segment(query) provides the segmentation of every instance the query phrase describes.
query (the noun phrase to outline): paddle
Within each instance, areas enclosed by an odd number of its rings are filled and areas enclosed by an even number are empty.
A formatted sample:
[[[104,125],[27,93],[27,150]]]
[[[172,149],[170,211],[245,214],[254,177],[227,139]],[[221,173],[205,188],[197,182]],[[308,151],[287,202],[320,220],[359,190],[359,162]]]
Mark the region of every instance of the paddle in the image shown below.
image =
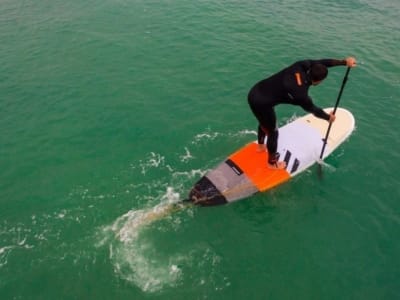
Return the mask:
[[[333,123],[331,122],[330,122],[324,139],[323,140],[323,144],[320,155],[319,160],[319,164],[318,173],[321,178],[322,175],[322,165],[321,163],[326,146],[330,131]],[[348,67],[345,74],[336,102],[334,107],[333,114],[335,114],[340,101],[341,97],[343,91],[348,78],[348,75],[350,71],[351,67]]]

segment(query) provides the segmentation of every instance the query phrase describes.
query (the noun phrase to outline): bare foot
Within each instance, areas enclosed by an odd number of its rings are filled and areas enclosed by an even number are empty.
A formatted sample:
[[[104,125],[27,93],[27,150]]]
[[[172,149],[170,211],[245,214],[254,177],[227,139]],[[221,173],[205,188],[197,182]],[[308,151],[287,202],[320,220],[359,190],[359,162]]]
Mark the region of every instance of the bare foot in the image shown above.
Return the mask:
[[[284,161],[279,161],[277,162],[272,164],[268,163],[268,167],[271,169],[275,169],[276,170],[281,169],[285,169],[286,167],[286,162]]]
[[[257,144],[257,152],[266,152],[266,145],[264,144]]]

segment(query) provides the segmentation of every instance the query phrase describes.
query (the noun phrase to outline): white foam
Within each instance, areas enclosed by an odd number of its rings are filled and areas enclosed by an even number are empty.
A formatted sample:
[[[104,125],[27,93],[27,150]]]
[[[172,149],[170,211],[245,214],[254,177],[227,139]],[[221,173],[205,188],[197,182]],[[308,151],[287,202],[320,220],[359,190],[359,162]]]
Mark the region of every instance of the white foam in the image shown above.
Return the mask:
[[[141,161],[140,164],[141,172],[144,176],[148,170],[152,168],[159,168],[159,167],[164,165],[165,163],[165,157],[160,154],[154,152],[150,152],[150,156],[145,161]]]
[[[178,266],[179,258],[171,257],[166,261],[157,257],[152,244],[149,240],[141,239],[140,242],[126,244],[122,247],[117,247],[113,250],[111,258],[114,262],[114,269],[118,274],[120,276],[126,280],[133,283],[145,292],[156,292],[168,286],[176,286],[179,282],[182,272]]]
[[[252,135],[257,136],[257,132],[253,130],[243,129],[245,130],[240,130],[237,134],[233,134],[236,135],[243,136],[248,135]]]
[[[15,247],[16,246],[5,246],[1,248],[0,249],[0,268],[8,263],[8,257],[10,253]]]
[[[186,162],[194,158],[187,147],[183,148],[185,149],[185,154],[180,156],[181,162]]]
[[[6,246],[1,248],[0,249],[0,255],[5,254],[3,253],[7,253],[5,252],[11,249],[15,247],[13,246]]]
[[[298,120],[298,117],[296,113],[295,113],[285,121],[284,122],[285,124],[289,124],[296,120],[297,118]]]
[[[5,248],[1,248],[0,251],[1,251],[0,254],[0,268],[7,264],[8,260],[7,262],[7,255],[3,255],[3,253],[4,253],[6,249]]]
[[[171,187],[167,187],[166,191],[160,198],[160,203],[153,207],[136,210],[131,210],[119,217],[109,226],[103,228],[102,237],[97,246],[103,246],[109,243],[109,257],[113,264],[115,273],[122,278],[134,284],[146,292],[153,292],[158,291],[167,286],[173,286],[177,285],[182,275],[182,271],[179,266],[179,262],[182,258],[179,254],[173,255],[167,259],[161,258],[152,242],[151,236],[145,236],[146,229],[154,222],[168,216],[178,207],[176,204],[180,199],[180,194]],[[173,222],[172,226],[179,226],[179,222]]]
[[[193,170],[181,172],[174,172],[173,175],[175,177],[185,177],[190,179],[195,178],[199,178],[204,175],[207,171],[208,170],[194,169]]]
[[[197,134],[194,138],[194,142],[193,140],[192,144],[196,144],[200,142],[201,141],[206,140],[206,141],[210,140],[214,140],[215,139],[219,136],[220,136],[220,133],[216,132],[208,132],[210,133],[205,133]]]

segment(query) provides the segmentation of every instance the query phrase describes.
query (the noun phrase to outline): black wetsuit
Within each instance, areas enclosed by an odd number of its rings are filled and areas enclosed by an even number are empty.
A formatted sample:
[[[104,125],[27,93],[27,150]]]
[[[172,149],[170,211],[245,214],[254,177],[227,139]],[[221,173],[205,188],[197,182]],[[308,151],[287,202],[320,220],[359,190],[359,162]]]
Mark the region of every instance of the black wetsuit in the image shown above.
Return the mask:
[[[248,102],[253,113],[256,117],[259,123],[258,130],[258,143],[263,145],[266,133],[268,135],[267,148],[270,155],[269,161],[271,163],[277,160],[277,148],[278,132],[276,124],[276,115],[273,106],[284,103],[301,106],[306,111],[312,113],[317,117],[322,119],[329,120],[330,116],[319,107],[315,106],[308,94],[308,90],[312,83],[309,73],[312,65],[317,64],[321,64],[327,67],[342,65],[346,65],[346,60],[324,59],[320,60],[307,60],[299,61],[290,66],[267,78],[258,82],[257,84],[253,86],[248,95]]]

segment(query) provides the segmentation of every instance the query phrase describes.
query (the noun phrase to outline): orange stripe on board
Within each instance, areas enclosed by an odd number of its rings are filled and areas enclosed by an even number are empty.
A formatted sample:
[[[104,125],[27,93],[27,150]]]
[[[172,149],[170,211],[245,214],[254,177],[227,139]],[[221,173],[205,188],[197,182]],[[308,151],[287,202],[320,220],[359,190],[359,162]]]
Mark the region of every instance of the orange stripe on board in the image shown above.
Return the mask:
[[[229,157],[236,165],[240,167],[243,172],[245,173],[258,189],[260,192],[265,191],[277,185],[286,181],[291,177],[289,173],[285,170],[275,170],[268,168],[267,163],[267,159],[268,155],[265,151],[257,152],[257,143],[251,143],[242,148],[234,153]]]

